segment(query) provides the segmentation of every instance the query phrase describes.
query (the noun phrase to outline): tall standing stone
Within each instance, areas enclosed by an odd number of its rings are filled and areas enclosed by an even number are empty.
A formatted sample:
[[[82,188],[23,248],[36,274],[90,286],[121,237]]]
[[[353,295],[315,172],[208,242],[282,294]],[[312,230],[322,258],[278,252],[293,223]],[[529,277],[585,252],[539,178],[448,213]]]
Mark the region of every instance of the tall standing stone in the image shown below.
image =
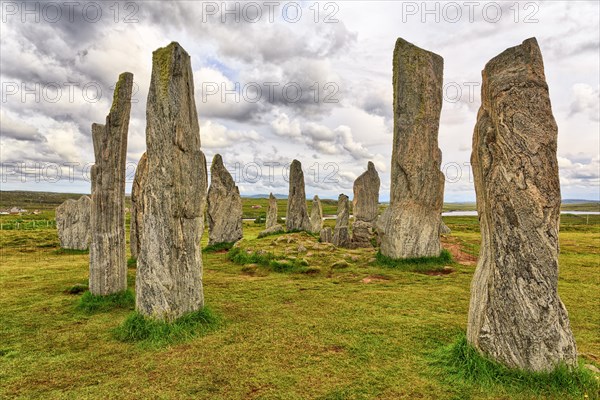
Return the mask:
[[[336,223],[334,229],[332,242],[335,246],[340,247],[348,247],[350,242],[349,231],[349,197],[343,194],[339,194],[338,203]]]
[[[139,254],[140,248],[143,220],[143,212],[144,208],[143,203],[143,189],[147,178],[148,170],[147,158],[146,153],[144,153],[138,163],[132,186],[130,224],[130,249],[132,258],[137,259]]]
[[[311,232],[318,234],[320,233],[323,227],[323,217],[322,206],[319,198],[316,194],[313,199],[310,217]]]
[[[206,206],[207,173],[205,159],[200,147],[199,123],[194,98],[194,84],[189,54],[177,43],[172,43],[153,52],[153,65],[146,112],[147,123],[146,132],[148,175],[143,193],[144,212],[143,219],[143,237],[138,261],[136,281],[136,309],[143,315],[161,320],[171,321],[185,314],[202,308],[204,304],[202,281],[202,263],[200,243],[204,225],[203,219]]]
[[[221,155],[215,154],[211,167],[211,180],[210,187],[208,191],[208,202],[207,217],[209,228],[209,245],[220,243],[229,243],[238,241],[243,237],[242,222],[243,213],[242,208],[242,201],[239,190],[234,181],[231,175],[224,166]]]
[[[95,157],[95,163],[91,168],[92,191],[90,259],[89,270],[89,289],[93,295],[105,295],[125,291],[127,286],[126,242],[125,231],[125,181],[128,129],[130,117],[133,75],[127,72],[120,75],[114,91],[112,106],[104,125],[92,124],[92,134]]]
[[[378,215],[380,179],[373,163],[369,161],[368,163],[367,170],[356,179],[353,186],[353,211],[354,221],[352,227],[352,247],[372,247],[371,239],[373,238],[373,228]]]
[[[289,231],[299,230],[306,231],[310,230],[310,221],[307,209],[306,201],[304,177],[301,164],[298,160],[293,160],[289,169],[289,190],[286,217],[286,229]]]
[[[90,242],[90,223],[91,201],[90,197],[86,196],[81,196],[78,200],[68,199],[56,208],[56,224],[61,247],[66,249],[81,250],[88,250]]]
[[[266,218],[266,229],[272,228],[274,226],[278,224],[277,221],[278,210],[277,207],[277,201],[273,194],[271,192],[269,196],[268,208]]]
[[[400,38],[396,42],[393,59],[394,121],[394,131],[391,173],[390,205],[378,220],[377,226],[381,240],[381,253],[394,259],[405,258],[439,256],[442,249],[439,234],[441,212],[443,203],[444,177],[440,170],[441,152],[438,146],[438,132],[442,101],[443,75],[443,59],[438,55],[420,48]]]
[[[558,295],[559,216],[561,199],[557,157],[557,126],[552,113],[541,52],[534,37],[506,50],[487,63],[483,72],[482,101],[474,131],[471,161],[473,168],[482,239],[479,261],[471,286],[471,298],[467,333],[468,341],[483,353],[507,366],[536,371],[548,371],[561,362],[574,367],[577,363],[576,345],[571,330],[567,312]]]

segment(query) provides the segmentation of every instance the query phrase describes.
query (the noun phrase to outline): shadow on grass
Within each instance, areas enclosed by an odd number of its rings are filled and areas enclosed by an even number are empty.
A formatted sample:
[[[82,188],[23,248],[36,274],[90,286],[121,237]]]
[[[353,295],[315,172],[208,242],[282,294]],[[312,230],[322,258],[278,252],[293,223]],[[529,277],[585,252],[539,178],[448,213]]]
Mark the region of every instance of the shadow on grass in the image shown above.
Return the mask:
[[[204,247],[202,250],[205,253],[212,253],[225,252],[229,250],[234,246],[235,242],[226,242],[222,243],[218,243]]]
[[[145,317],[136,311],[129,315],[125,321],[113,331],[115,338],[120,341],[131,343],[137,343],[144,347],[162,347],[171,344],[178,343],[197,336],[202,336],[217,329],[221,322],[221,320],[209,307],[205,307],[198,311],[186,314],[172,322],[167,322]]]
[[[84,250],[70,249],[63,248],[59,248],[54,251],[54,254],[61,255],[80,255],[89,254],[89,250],[88,249]]]
[[[381,254],[382,253],[377,251],[375,265],[402,270],[402,271],[426,273],[427,272],[439,272],[444,271],[444,268],[453,262],[451,253],[444,248],[438,257],[426,257],[403,259],[394,259]]]
[[[432,370],[444,383],[466,397],[471,392],[483,391],[487,393],[530,394],[544,398],[548,397],[563,398],[596,398],[600,389],[600,384],[591,372],[580,365],[572,370],[565,365],[560,365],[551,372],[534,372],[509,368],[480,354],[477,350],[468,343],[464,333],[451,344],[441,348],[432,354]]]
[[[88,291],[85,292],[77,305],[77,310],[90,314],[111,311],[117,309],[133,309],[135,305],[135,294],[129,289],[126,291],[105,296],[95,295]]]

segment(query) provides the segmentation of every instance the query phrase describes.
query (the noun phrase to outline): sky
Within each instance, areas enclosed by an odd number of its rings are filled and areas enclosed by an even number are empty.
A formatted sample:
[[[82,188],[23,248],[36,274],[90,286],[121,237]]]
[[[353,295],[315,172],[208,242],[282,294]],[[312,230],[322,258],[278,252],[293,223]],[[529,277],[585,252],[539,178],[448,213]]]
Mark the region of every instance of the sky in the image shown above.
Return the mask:
[[[542,51],[553,111],[559,127],[558,152],[562,199],[600,199],[600,1],[496,2],[304,1],[210,2],[192,1],[94,2],[26,2],[2,1],[0,33],[0,153],[2,190],[21,190],[90,193],[89,170],[94,161],[90,124],[103,123],[111,106],[112,92],[120,72],[133,72],[135,81],[128,141],[127,193],[131,188],[136,165],[145,148],[145,110],[154,50],[177,40],[191,56],[202,148],[210,162],[215,154],[220,154],[243,194],[288,193],[287,167],[294,158],[302,162],[308,197],[335,198],[342,192],[351,196],[353,182],[372,160],[381,176],[381,201],[389,199],[393,120],[392,115],[392,52],[398,36],[444,57],[444,98],[439,133],[446,202],[474,201],[475,195],[469,161],[473,129],[480,104],[481,70],[489,59],[530,37],[536,37]]]

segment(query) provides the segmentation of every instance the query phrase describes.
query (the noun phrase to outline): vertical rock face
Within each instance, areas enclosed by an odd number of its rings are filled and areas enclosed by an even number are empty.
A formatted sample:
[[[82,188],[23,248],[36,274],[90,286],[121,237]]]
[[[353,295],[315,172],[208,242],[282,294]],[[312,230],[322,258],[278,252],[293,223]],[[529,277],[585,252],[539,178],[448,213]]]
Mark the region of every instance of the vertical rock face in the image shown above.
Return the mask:
[[[332,243],[333,239],[333,235],[332,230],[330,227],[324,227],[320,232],[320,242],[325,243]]]
[[[356,221],[357,220],[368,222],[374,222],[378,215],[378,205],[379,199],[380,179],[378,173],[373,163],[369,161],[368,164],[367,171],[365,172],[356,179],[353,186],[353,191],[354,195],[353,200],[353,215]]]
[[[242,225],[242,201],[239,191],[231,175],[224,166],[222,158],[219,154],[215,154],[211,167],[211,183],[208,192],[208,204],[207,217],[209,228],[209,245],[220,243],[227,243],[239,241],[243,236]]]
[[[131,201],[130,232],[130,250],[133,258],[137,259],[140,250],[140,246],[143,220],[143,190],[148,172],[146,152],[144,153],[138,163],[132,187]]]
[[[119,77],[114,93],[112,106],[104,125],[92,124],[92,134],[95,157],[95,163],[91,170],[92,190],[90,259],[89,289],[91,293],[97,295],[106,295],[127,290],[126,238],[125,233],[125,177],[128,129],[130,115],[133,78],[132,73],[123,73]]]
[[[277,225],[277,216],[278,212],[277,205],[277,201],[273,194],[271,193],[270,193],[269,197],[268,212],[267,210],[266,221],[266,229],[272,228],[273,226]]]
[[[557,158],[557,126],[552,113],[541,53],[536,40],[532,38],[515,47],[508,49],[487,63],[483,72],[482,103],[474,131],[471,161],[473,167],[482,238],[479,262],[473,278],[467,335],[469,342],[485,354],[506,365],[536,371],[550,370],[560,362],[573,366],[577,363],[576,345],[571,331],[567,312],[557,293],[558,273],[560,193]]]
[[[355,221],[352,227],[352,247],[372,247],[371,240],[373,236],[373,227],[378,215],[378,207],[380,183],[379,176],[373,163],[369,162],[367,167],[367,171],[361,175],[355,180],[353,188],[354,195],[353,202],[353,214]]]
[[[442,101],[443,75],[443,60],[440,56],[420,48],[399,38],[395,45],[393,65],[394,113],[394,132],[391,174],[390,205],[378,220],[377,225],[381,241],[381,253],[392,258],[405,258],[438,256],[442,250],[439,236],[440,218],[443,203],[444,177],[440,170],[441,152],[438,147],[438,132]]]
[[[304,177],[301,164],[298,160],[293,160],[289,170],[289,191],[286,218],[286,228],[288,231],[299,230],[305,231],[310,230],[310,222],[307,209],[306,201]]]
[[[72,199],[67,200],[56,208],[56,224],[61,247],[66,249],[85,250],[89,249],[90,239],[90,223],[91,201],[90,197],[86,196],[82,196],[76,201]]]
[[[343,194],[339,194],[338,203],[336,223],[334,230],[332,242],[335,246],[340,247],[348,247],[350,242],[348,224],[349,226],[349,197]]]
[[[146,134],[148,174],[143,194],[144,207],[141,248],[138,260],[136,280],[136,308],[141,314],[157,319],[170,321],[186,313],[200,309],[204,305],[202,281],[202,263],[200,242],[203,231],[203,220],[206,203],[207,175],[205,158],[200,148],[200,138],[197,112],[194,100],[194,87],[190,57],[178,43],[173,42],[169,46],[156,50],[153,54],[153,65],[146,112],[147,123]]]
[[[323,227],[323,217],[322,206],[319,198],[316,194],[313,199],[310,217],[311,232],[316,233],[320,233]]]

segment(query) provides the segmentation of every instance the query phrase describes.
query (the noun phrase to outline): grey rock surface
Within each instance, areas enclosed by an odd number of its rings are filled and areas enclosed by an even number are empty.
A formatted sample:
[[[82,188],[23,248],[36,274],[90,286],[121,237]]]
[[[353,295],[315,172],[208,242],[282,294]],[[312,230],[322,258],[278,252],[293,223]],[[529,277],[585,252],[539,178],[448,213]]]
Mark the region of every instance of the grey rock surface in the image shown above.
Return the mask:
[[[227,243],[239,241],[243,236],[242,219],[243,214],[242,207],[242,200],[237,186],[231,175],[224,166],[222,158],[219,154],[215,154],[211,167],[211,180],[210,187],[208,191],[208,203],[207,216],[209,232],[209,245],[220,243]]]
[[[479,261],[473,278],[467,332],[468,341],[486,355],[508,366],[535,371],[549,371],[562,362],[570,366],[577,366],[577,352],[566,309],[558,295],[559,220],[561,199],[557,157],[557,127],[552,111],[541,52],[534,37],[519,45],[508,49],[488,62],[483,70],[482,101],[473,135],[472,163],[482,238]]]
[[[373,163],[369,160],[367,170],[354,181],[353,190],[353,213],[354,219],[367,222],[374,222],[378,215],[380,180],[378,173]]]
[[[450,229],[443,221],[440,221],[440,234],[451,234],[451,230]]]
[[[172,43],[153,52],[152,72],[146,111],[147,122],[146,135],[148,175],[143,194],[144,211],[143,222],[143,238],[138,259],[136,282],[136,308],[141,314],[155,319],[171,321],[187,313],[201,309],[204,305],[202,278],[202,262],[200,242],[204,227],[203,219],[206,206],[207,175],[205,158],[201,150],[198,116],[194,99],[194,83],[189,54],[177,43]]]
[[[284,230],[283,226],[279,224],[276,224],[262,231],[258,234],[258,238],[260,238],[274,234],[284,232]]]
[[[316,194],[313,199],[310,217],[310,224],[311,226],[310,231],[314,233],[320,233],[323,227],[323,214],[321,202],[318,196]]]
[[[307,209],[306,201],[304,177],[301,164],[298,160],[293,160],[289,169],[289,191],[286,216],[286,229],[289,231],[310,231],[310,221]]]
[[[92,135],[95,158],[95,163],[91,169],[92,192],[90,260],[89,265],[89,289],[93,295],[105,295],[125,291],[127,287],[127,270],[125,224],[125,179],[127,155],[128,129],[130,117],[133,75],[127,72],[120,75],[114,91],[112,106],[104,125],[92,124]]]
[[[266,216],[266,229],[272,228],[273,226],[278,225],[277,218],[278,220],[278,214],[277,201],[276,199],[272,193],[270,193],[269,198],[268,208]]]
[[[321,230],[320,235],[320,242],[325,243],[332,243],[333,239],[333,233],[331,228],[329,227],[325,227]]]
[[[130,249],[132,258],[137,259],[140,249],[143,220],[143,212],[144,208],[143,203],[143,190],[148,172],[146,152],[144,153],[138,163],[132,186],[131,201],[130,228]]]
[[[90,225],[91,199],[87,196],[81,196],[78,200],[68,199],[56,208],[55,218],[58,235],[61,247],[65,249],[82,250],[88,250],[90,242]]]
[[[438,132],[442,101],[443,79],[443,59],[438,55],[420,48],[400,38],[396,42],[393,59],[394,127],[391,174],[390,205],[377,221],[377,227],[381,242],[381,253],[394,259],[439,256],[442,249],[439,235],[440,217],[443,203],[444,177],[440,170],[441,152],[438,146]]]
[[[349,247],[350,242],[349,231],[349,197],[341,193],[338,198],[338,202],[337,215],[335,227],[333,233],[333,237],[332,242],[335,246],[340,247]]]

